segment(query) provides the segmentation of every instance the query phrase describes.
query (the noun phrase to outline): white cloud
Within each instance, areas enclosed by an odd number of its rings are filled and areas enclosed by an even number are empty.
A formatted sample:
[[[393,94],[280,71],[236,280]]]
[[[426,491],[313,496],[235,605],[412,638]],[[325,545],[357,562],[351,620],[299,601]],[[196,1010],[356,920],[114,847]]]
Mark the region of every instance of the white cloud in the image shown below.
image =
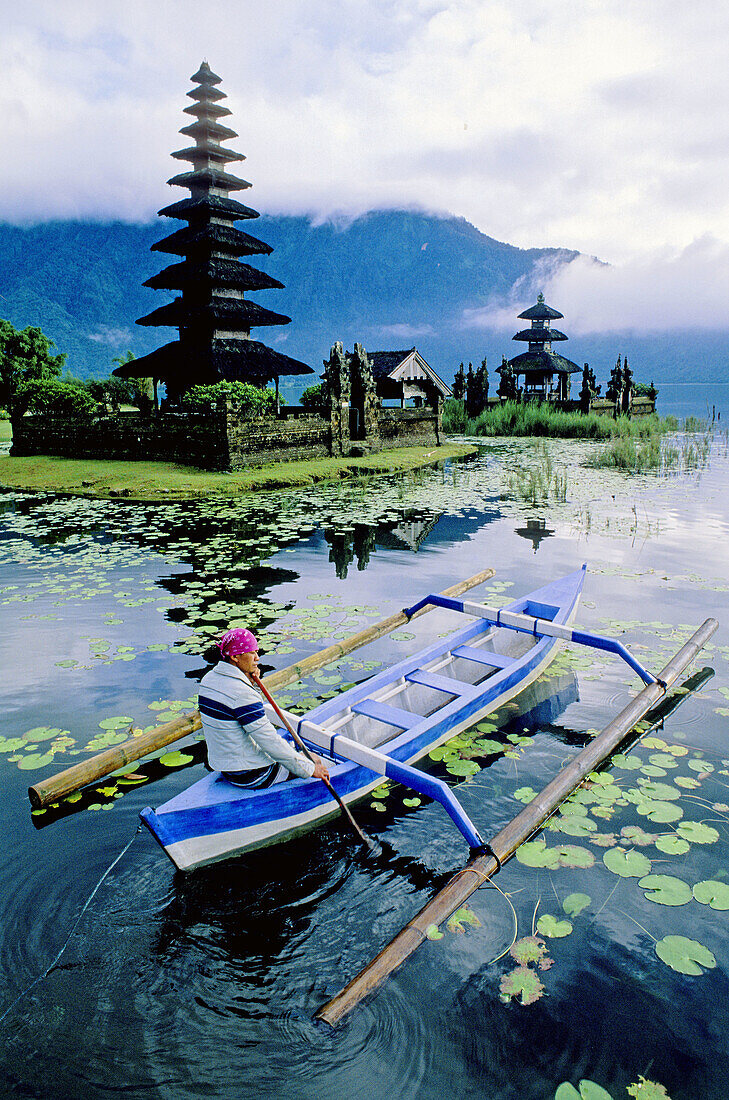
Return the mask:
[[[240,138],[234,145],[249,157],[240,172],[254,183],[249,202],[260,210],[354,215],[376,207],[406,205],[461,214],[494,237],[519,244],[565,246],[617,261],[662,247],[685,248],[708,231],[729,241],[729,204],[725,182],[729,172],[729,86],[725,56],[729,13],[717,4],[689,5],[670,0],[617,5],[604,0],[489,0],[368,0],[280,0],[266,6],[255,0],[159,0],[154,5],[142,0],[36,0],[4,11],[0,48],[5,154],[0,176],[0,217],[15,221],[91,216],[145,220],[177,193],[163,182],[180,168],[168,155],[185,142],[176,131],[190,119],[182,114],[191,75],[204,55],[221,76]]]
[[[542,289],[548,303],[566,316],[570,333],[575,336],[606,332],[639,332],[643,334],[696,329],[726,329],[729,324],[726,289],[729,284],[729,245],[706,233],[683,250],[664,249],[611,266],[585,255],[567,263],[549,264],[536,269],[534,276],[515,285],[508,302],[496,302],[482,309],[464,311],[464,327],[498,331],[513,330],[515,316],[532,303],[537,289]]]

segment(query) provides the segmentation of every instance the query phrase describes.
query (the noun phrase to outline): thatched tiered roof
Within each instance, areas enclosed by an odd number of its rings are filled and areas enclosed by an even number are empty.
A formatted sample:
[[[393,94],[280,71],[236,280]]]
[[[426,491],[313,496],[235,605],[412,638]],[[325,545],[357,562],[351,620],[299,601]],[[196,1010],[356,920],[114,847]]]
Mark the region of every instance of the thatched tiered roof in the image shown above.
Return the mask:
[[[527,385],[542,384],[542,380],[550,380],[554,374],[566,376],[579,372],[581,368],[565,357],[551,350],[551,342],[556,341],[565,341],[569,338],[561,331],[550,328],[550,320],[564,317],[561,313],[546,304],[543,294],[539,293],[536,304],[517,315],[521,319],[531,320],[531,327],[517,332],[511,339],[529,343],[529,350],[513,358],[506,364],[516,376],[523,375]],[[503,373],[504,365],[496,369],[498,373]]]
[[[291,318],[267,309],[244,297],[247,292],[284,287],[277,279],[237,259],[241,256],[267,255],[273,250],[264,242],[233,227],[234,221],[257,218],[258,212],[230,198],[228,193],[248,189],[251,184],[223,170],[224,165],[245,160],[244,155],[220,144],[237,136],[236,132],[216,121],[232,112],[218,103],[227,96],[217,87],[221,80],[204,61],[191,80],[198,86],[186,94],[195,102],[184,110],[196,120],[179,131],[196,143],[171,154],[175,159],[191,163],[193,169],[170,178],[169,184],[189,188],[191,196],[164,208],[159,215],[187,221],[188,225],[151,246],[154,250],[184,257],[144,283],[150,288],[181,291],[181,296],[138,320],[139,325],[178,327],[180,339],[117,369],[114,373],[124,377],[151,376],[166,383],[168,394],[173,399],[194,384],[228,380],[242,380],[261,385],[282,375],[313,373],[311,368],[250,338],[251,328],[289,324]]]

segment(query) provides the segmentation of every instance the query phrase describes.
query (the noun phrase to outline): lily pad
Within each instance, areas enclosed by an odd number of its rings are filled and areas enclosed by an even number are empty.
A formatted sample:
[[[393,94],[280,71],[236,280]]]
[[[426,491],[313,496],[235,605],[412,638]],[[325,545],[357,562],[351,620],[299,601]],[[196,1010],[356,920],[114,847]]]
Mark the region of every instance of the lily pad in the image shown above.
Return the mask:
[[[639,1075],[639,1080],[627,1087],[627,1093],[637,1100],[671,1100],[667,1092],[663,1085],[645,1078],[643,1075]]]
[[[567,868],[573,868],[588,869],[594,865],[595,858],[592,852],[587,849],[576,845],[566,844],[567,845],[558,846],[554,849],[558,858],[558,865]]]
[[[462,906],[453,913],[447,922],[447,927],[450,932],[454,933],[465,934],[465,925],[469,925],[476,928],[481,927],[481,921],[473,911],[467,906]]]
[[[712,952],[702,944],[695,940],[683,936],[673,935],[668,935],[656,943],[655,947],[656,953],[661,960],[677,972],[689,975],[696,976],[703,974],[702,968],[713,969],[716,965],[716,959]]]
[[[603,856],[603,862],[610,871],[624,878],[640,878],[650,873],[651,861],[644,854],[634,851],[628,851],[620,847],[616,847],[606,851]]]
[[[638,756],[634,754],[627,754],[617,753],[611,759],[612,765],[623,770],[636,770],[640,769],[643,763],[642,759]]]
[[[117,716],[104,719],[99,724],[100,728],[108,730],[116,730],[133,725],[133,718],[126,716]]]
[[[52,727],[37,727],[27,731],[23,734],[23,738],[26,743],[36,743],[69,733],[70,731]]]
[[[706,904],[715,910],[729,910],[729,885],[715,880],[704,880],[695,884],[692,891],[694,898],[702,904]]]
[[[12,738],[0,738],[0,753],[12,753],[16,752],[20,749],[25,747],[27,743],[23,737],[14,737]]]
[[[555,848],[548,848],[544,839],[524,842],[517,848],[516,855],[517,860],[526,866],[555,869],[559,864],[559,855]]]
[[[572,816],[569,815],[564,817],[560,816],[557,820],[559,830],[570,836],[579,837],[585,837],[597,831],[597,824],[588,817]]]
[[[516,941],[510,948],[509,953],[520,965],[524,966],[530,963],[538,963],[547,955],[547,950],[546,945],[542,939],[536,936],[526,936]]]
[[[533,800],[537,795],[537,793],[532,787],[529,786],[525,787],[521,787],[514,791],[514,798],[525,804],[527,804]]]
[[[591,904],[591,897],[586,894],[577,892],[569,895],[564,899],[562,906],[565,913],[569,916],[575,917]]]
[[[421,799],[417,797],[404,797],[403,800],[403,805],[409,808],[413,808],[417,807],[421,805]]]
[[[172,752],[166,753],[159,757],[159,762],[167,767],[179,767],[194,761],[194,757],[177,750]]]
[[[657,834],[649,833],[644,830],[639,826],[624,826],[621,830],[621,836],[629,843],[634,846],[646,846],[653,843],[658,839]]]
[[[571,922],[564,920],[560,920],[550,914],[544,914],[537,920],[537,928],[540,933],[550,938],[561,938],[565,937],[571,933],[573,929]]]
[[[666,854],[676,856],[682,855],[689,851],[690,845],[685,839],[674,834],[667,834],[669,835],[658,837],[655,842],[655,845],[658,850]]]
[[[31,770],[37,768],[41,768],[46,766],[52,762],[54,758],[54,753],[48,753],[42,754],[36,753],[30,753],[20,759],[17,764],[18,768],[22,770]]]
[[[471,760],[457,759],[459,760],[449,761],[446,765],[446,770],[451,774],[458,776],[471,776],[476,774],[481,770],[478,764]]]
[[[681,792],[674,787],[668,784],[654,782],[650,780],[644,780],[639,778],[638,783],[643,794],[652,800],[666,801],[676,800],[681,797]]]
[[[658,824],[664,824],[678,820],[683,816],[683,809],[672,802],[648,799],[636,804],[636,809],[639,814],[646,817],[652,822]]]
[[[501,999],[505,1002],[516,998],[523,1005],[528,1005],[537,1001],[544,994],[544,987],[536,972],[531,967],[519,967],[502,977],[500,984]]]
[[[650,874],[639,880],[638,885],[646,891],[645,895],[646,899],[659,904],[670,906],[682,906],[691,900],[691,888],[682,880],[673,876]]]
[[[430,924],[427,928],[425,933],[427,938],[432,941],[442,940],[445,934],[439,931],[437,924]]]
[[[703,823],[689,820],[681,822],[677,829],[678,834],[686,840],[692,843],[700,843],[707,844],[716,842],[719,838],[719,834],[716,829]]]

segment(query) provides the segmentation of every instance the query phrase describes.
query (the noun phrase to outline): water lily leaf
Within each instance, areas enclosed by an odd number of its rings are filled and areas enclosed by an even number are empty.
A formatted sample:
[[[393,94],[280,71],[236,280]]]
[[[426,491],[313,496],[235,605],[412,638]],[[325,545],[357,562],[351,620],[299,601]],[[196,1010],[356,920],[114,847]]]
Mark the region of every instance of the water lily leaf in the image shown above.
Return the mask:
[[[634,846],[646,846],[656,842],[658,835],[644,831],[640,826],[624,826],[621,830],[621,836],[629,843]]]
[[[653,753],[649,758],[651,763],[661,768],[674,768],[678,766],[678,764],[674,756],[667,752],[665,753]]]
[[[677,856],[682,855],[689,851],[690,845],[686,840],[673,834],[658,837],[655,842],[656,849],[666,854]]]
[[[680,906],[691,900],[691,888],[682,880],[673,876],[661,875],[648,875],[638,881],[638,885],[646,891],[645,895],[646,899],[656,903],[671,906]]]
[[[446,770],[451,774],[458,776],[471,776],[476,774],[481,770],[478,764],[471,760],[457,759],[459,760],[449,761],[446,765]]]
[[[638,756],[634,754],[624,754],[620,753],[614,755],[611,759],[611,764],[623,770],[637,770],[641,768],[643,763],[642,759]]]
[[[595,858],[592,852],[579,846],[567,844],[553,849],[557,855],[558,861],[558,865],[567,868],[575,868],[588,869],[594,865]]]
[[[381,812],[386,812],[386,807],[383,802],[370,802],[370,807],[375,810]]]
[[[481,921],[473,911],[467,906],[462,906],[451,915],[447,922],[447,927],[450,932],[454,933],[465,934],[465,925],[469,925],[476,928],[481,927]]]
[[[678,820],[683,816],[683,809],[679,806],[672,802],[647,799],[636,806],[636,810],[641,816],[645,816],[652,822],[659,824],[664,824]]]
[[[580,1094],[570,1082],[564,1082],[559,1085],[555,1093],[554,1100],[581,1100]]]
[[[492,755],[500,753],[504,750],[504,744],[491,739],[479,738],[472,741],[472,748],[483,755]]]
[[[651,764],[647,764],[640,769],[643,774],[651,778],[660,778],[666,776],[667,772],[665,768]]]
[[[572,924],[566,920],[560,920],[550,914],[544,914],[537,920],[537,928],[541,934],[551,938],[561,938],[565,937],[571,933],[573,929]]]
[[[688,761],[688,767],[692,770],[701,773],[710,773],[714,771],[714,765],[705,760],[697,758],[693,758]]]
[[[729,910],[729,885],[713,880],[704,880],[695,884],[692,891],[694,898],[702,904],[708,904],[713,910]]]
[[[651,735],[643,739],[642,744],[645,748],[663,749],[667,748],[667,743],[662,739]]]
[[[655,948],[656,953],[660,959],[674,970],[680,973],[696,976],[703,974],[702,967],[712,970],[716,965],[716,959],[712,952],[698,941],[683,936],[673,935],[668,935],[656,943]]]
[[[433,942],[444,938],[444,933],[440,932],[436,924],[430,924],[426,930],[426,937]]]
[[[634,851],[628,851],[620,847],[616,847],[606,851],[603,856],[603,862],[611,872],[625,878],[633,877],[640,878],[650,873],[651,861],[644,854]]]
[[[653,800],[675,800],[681,797],[680,791],[668,784],[659,783],[639,778],[638,783],[644,795]]]
[[[493,732],[497,731],[499,727],[495,723],[487,721],[484,721],[477,724],[475,728],[479,731],[486,733]]]
[[[564,899],[562,906],[565,913],[569,916],[575,917],[591,904],[591,897],[586,894],[577,892],[569,895]]]
[[[676,828],[679,835],[691,843],[700,843],[707,844],[716,842],[719,838],[719,834],[716,829],[703,823],[694,821],[684,821]]]
[[[20,759],[17,763],[18,768],[22,770],[30,770],[44,767],[52,762],[54,758],[54,754],[51,752],[43,754],[35,753],[30,753]]]
[[[566,816],[557,819],[560,831],[568,835],[578,837],[585,837],[597,831],[597,827],[596,823],[587,817]]]
[[[532,962],[538,963],[547,955],[547,949],[546,945],[542,939],[536,936],[526,936],[516,941],[510,948],[509,953],[520,965],[524,966]]]
[[[547,847],[543,838],[535,841],[528,841],[523,843],[517,848],[516,855],[517,860],[526,866],[556,869],[559,864],[559,855],[556,849]]]
[[[133,718],[126,716],[117,716],[104,719],[99,724],[100,728],[108,730],[115,730],[133,725]]]
[[[696,789],[701,785],[699,780],[684,776],[677,776],[674,781],[677,786],[686,789]]]
[[[446,744],[435,748],[429,752],[429,757],[436,762],[455,759],[458,757],[458,752]]]
[[[29,742],[36,743],[42,741],[51,739],[69,733],[69,731],[51,727],[36,727],[27,731],[22,735],[25,742]]]
[[[612,1096],[603,1088],[594,1082],[586,1079],[579,1081],[580,1096],[581,1100],[613,1100]]]
[[[533,800],[537,796],[537,792],[531,787],[527,786],[528,787],[522,787],[515,790],[514,795],[515,799],[525,804],[527,804]]]
[[[193,762],[194,757],[178,750],[173,752],[165,753],[159,757],[159,762],[167,767],[179,767],[185,764]]]
[[[413,797],[409,798],[403,798],[403,805],[409,808],[414,808],[421,805],[421,799],[417,797]]]
[[[643,1075],[639,1075],[639,1081],[627,1086],[627,1092],[630,1096],[639,1100],[671,1100],[666,1090],[661,1084],[646,1079]]]
[[[531,967],[519,967],[502,977],[500,984],[501,999],[505,1002],[517,998],[521,1005],[528,1005],[537,1001],[544,994],[544,987],[536,972]]]
[[[25,748],[27,743],[23,737],[14,737],[12,738],[0,738],[0,753],[12,753],[17,752],[20,748]]]
[[[617,842],[617,838],[615,833],[597,833],[590,836],[590,842],[600,847],[613,847]]]

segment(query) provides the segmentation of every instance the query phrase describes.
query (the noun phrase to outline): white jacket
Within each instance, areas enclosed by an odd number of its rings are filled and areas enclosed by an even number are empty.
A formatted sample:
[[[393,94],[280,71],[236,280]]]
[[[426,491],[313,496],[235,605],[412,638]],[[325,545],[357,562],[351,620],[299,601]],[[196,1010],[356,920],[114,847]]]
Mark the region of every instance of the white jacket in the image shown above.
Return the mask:
[[[244,673],[231,663],[222,661],[202,678],[198,697],[203,729],[207,744],[209,765],[216,771],[234,772],[269,767],[274,761],[284,765],[290,772],[300,777],[311,777],[315,765],[274,729],[273,721],[278,719],[270,705],[265,703],[260,693],[250,682]],[[292,724],[295,728],[296,717],[291,714]]]

